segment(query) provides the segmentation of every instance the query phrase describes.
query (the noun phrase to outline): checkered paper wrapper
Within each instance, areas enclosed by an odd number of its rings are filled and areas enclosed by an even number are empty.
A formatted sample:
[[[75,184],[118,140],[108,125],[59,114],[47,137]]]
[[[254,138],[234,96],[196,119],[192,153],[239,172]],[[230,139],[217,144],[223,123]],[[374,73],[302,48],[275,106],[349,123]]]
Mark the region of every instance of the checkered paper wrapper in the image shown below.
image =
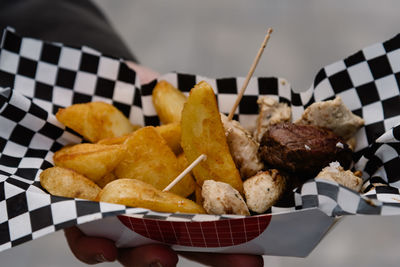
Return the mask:
[[[120,205],[59,197],[50,195],[40,186],[39,175],[42,170],[52,166],[52,155],[66,144],[83,142],[82,137],[59,123],[54,116],[58,108],[91,101],[103,101],[114,105],[126,115],[134,124],[149,125],[158,125],[159,121],[151,101],[152,90],[157,81],[141,86],[134,72],[120,59],[104,55],[88,47],[73,47],[19,36],[10,28],[6,28],[3,33],[0,45],[0,251],[67,227],[115,215],[134,214],[134,219],[120,219],[125,224],[131,224],[135,219],[138,225],[143,224],[143,219],[183,223],[180,227],[199,227],[185,222],[212,221],[216,232],[229,220],[229,228],[236,223],[257,225],[259,232],[249,232],[246,241],[256,237],[268,223],[261,215],[248,217],[159,213],[140,208],[131,208]],[[400,34],[392,39],[367,47],[345,59],[326,66],[316,76],[313,86],[304,93],[295,93],[288,82],[282,78],[268,77],[253,77],[234,117],[245,126],[254,126],[258,111],[257,98],[261,95],[271,95],[291,105],[294,119],[298,118],[307,106],[316,101],[328,100],[340,95],[348,108],[365,120],[365,125],[357,134],[357,145],[354,156],[354,168],[363,172],[366,191],[360,194],[329,181],[311,179],[295,191],[292,198],[271,208],[268,213],[278,213],[317,207],[330,216],[358,214],[400,215],[400,99],[399,95],[400,75]],[[169,73],[160,78],[168,81],[187,94],[198,81],[205,80],[214,88],[220,111],[227,115],[245,78],[229,78],[213,79],[196,75]],[[373,183],[383,184],[373,187]]]

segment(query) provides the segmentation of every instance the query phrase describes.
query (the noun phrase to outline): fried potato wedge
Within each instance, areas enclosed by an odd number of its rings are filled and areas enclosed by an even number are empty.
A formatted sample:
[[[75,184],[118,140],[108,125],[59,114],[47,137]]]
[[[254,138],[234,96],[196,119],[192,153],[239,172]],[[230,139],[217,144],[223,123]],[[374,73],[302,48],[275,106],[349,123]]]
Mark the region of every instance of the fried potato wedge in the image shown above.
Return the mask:
[[[133,132],[131,133],[116,137],[105,138],[98,141],[97,144],[110,145],[120,145],[124,143],[133,133]]]
[[[62,123],[80,134],[86,139],[92,142],[96,142],[104,138],[121,136],[133,131],[138,128],[138,126],[132,125],[128,119],[117,108],[110,104],[102,102],[90,102],[92,103],[76,104],[72,105],[66,108],[60,108],[56,114],[56,118]]]
[[[185,154],[189,162],[193,161],[202,154],[206,155],[207,159],[201,162],[193,169],[193,173],[199,185],[202,186],[203,182],[209,179],[227,183],[243,194],[243,184],[237,169],[230,153],[217,105],[216,99],[213,90],[209,84],[203,81],[197,84],[191,91],[182,111],[181,126],[181,144]]]
[[[176,156],[163,138],[155,129],[155,127],[147,126],[136,131],[126,140],[124,144],[127,148],[127,152],[124,158],[115,169],[114,172],[118,178],[128,178],[141,180],[151,185],[160,190],[162,190],[181,173],[181,169]],[[183,197],[191,193],[186,193],[187,188],[180,188],[183,184],[178,183],[171,190],[171,192],[184,192]]]
[[[196,183],[190,171],[185,177],[180,180],[180,181],[169,191],[182,196],[187,197],[193,193],[195,189]],[[186,169],[189,165],[188,161],[183,153],[182,153],[177,156],[178,164],[180,171],[181,172]]]
[[[190,200],[175,194],[168,192],[163,192],[142,181],[134,179],[118,179],[106,185],[99,194],[98,201],[120,204],[128,206],[145,208],[160,212],[165,212],[198,213],[205,213],[204,209],[201,206]]]
[[[126,153],[125,147],[121,145],[108,145],[83,143],[71,146],[65,147],[55,153],[53,157],[54,164],[57,166],[71,169],[87,177],[95,182],[97,181],[112,171],[123,159]]]
[[[176,123],[172,123],[161,125],[162,126],[157,126],[156,129],[161,136],[165,139],[168,145],[176,155],[180,154],[182,152],[182,148],[180,143],[181,141],[181,127],[179,122],[174,122]]]
[[[202,193],[202,189],[196,182],[195,189],[195,202],[200,205],[202,206],[203,204],[204,199],[203,198]]]
[[[164,138],[168,145],[176,155],[182,153],[182,150],[180,142],[181,140],[181,128],[180,123],[171,123],[163,125],[154,127],[160,135]],[[98,144],[102,144],[109,145],[122,144],[134,133],[130,133],[125,135],[117,137],[106,138],[101,140],[96,143]]]
[[[102,189],[92,181],[84,176],[72,170],[59,167],[51,167],[41,172],[40,177],[40,182],[43,188],[45,188],[50,194],[58,196],[74,198],[79,198],[86,199],[94,201]]]
[[[152,94],[152,98],[153,104],[161,122],[164,124],[175,122],[179,122],[181,118],[181,113],[183,106],[187,99],[187,97],[180,91],[172,85],[166,81],[162,80],[157,83],[153,90]]]

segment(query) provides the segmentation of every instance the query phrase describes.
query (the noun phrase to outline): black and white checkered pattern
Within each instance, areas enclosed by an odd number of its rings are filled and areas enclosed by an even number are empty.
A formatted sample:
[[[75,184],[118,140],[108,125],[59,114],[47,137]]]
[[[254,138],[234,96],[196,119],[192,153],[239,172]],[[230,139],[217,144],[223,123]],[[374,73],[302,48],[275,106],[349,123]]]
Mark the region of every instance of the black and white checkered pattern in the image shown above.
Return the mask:
[[[400,71],[400,34],[385,42],[372,45],[359,51],[346,59],[331,64],[320,70],[315,79],[313,96],[315,101],[331,99],[336,96],[340,96],[346,106],[356,114],[364,118],[365,122],[365,126],[357,135],[357,146],[356,151],[360,151],[365,148],[381,135],[393,127],[398,125],[400,121],[399,97]]]
[[[227,219],[231,216],[198,215],[159,213],[143,209],[134,209],[119,205],[50,196],[42,189],[39,182],[39,172],[51,166],[53,153],[68,143],[78,143],[82,141],[81,137],[58,122],[54,115],[58,108],[84,102],[103,101],[115,105],[135,124],[158,125],[159,121],[151,100],[152,90],[157,81],[141,86],[134,72],[127,67],[123,60],[107,56],[87,47],[77,48],[30,38],[22,38],[9,29],[5,29],[0,45],[0,144],[0,251],[66,227],[112,215],[131,213],[136,217],[191,221]],[[269,95],[291,105],[294,119],[299,117],[305,108],[316,101],[330,99],[339,94],[348,107],[366,120],[366,126],[357,134],[358,142],[355,167],[364,172],[368,192],[363,196],[329,181],[310,180],[290,198],[269,209],[272,213],[312,207],[318,207],[331,216],[346,214],[400,214],[400,202],[387,201],[399,196],[400,180],[398,173],[400,128],[392,126],[400,125],[400,111],[399,107],[400,36],[393,39],[367,48],[346,59],[327,66],[319,72],[312,87],[304,93],[294,93],[286,80],[272,77],[256,77],[252,78],[234,117],[247,127],[254,125],[258,111],[257,98],[261,95]],[[205,79],[214,89],[220,110],[227,115],[245,78],[212,79],[196,75],[171,73],[160,78],[168,81],[187,94],[196,83]],[[372,187],[375,180],[381,181],[384,185]]]
[[[30,38],[22,38],[13,33],[13,29],[7,28],[3,34],[0,69],[2,87],[10,87],[19,92],[50,113],[56,113],[59,107],[66,107],[76,103],[96,101],[103,101],[114,105],[126,115],[132,119],[135,124],[143,124],[143,118],[137,86],[139,82],[135,74],[121,59],[104,56],[99,52],[87,47],[75,48],[56,43],[49,43]]]
[[[0,251],[66,227],[117,214],[135,213],[143,212],[143,209],[132,209],[125,206],[52,196],[44,192],[40,186],[39,175],[40,171],[51,166],[53,153],[63,146],[71,142],[75,143],[82,141],[79,137],[69,132],[56,121],[55,117],[18,92],[10,89],[0,89],[0,122],[1,126],[0,131],[0,215]]]
[[[296,205],[304,207],[317,206],[331,216],[350,214],[378,214],[385,215],[400,214],[400,199],[399,195],[400,181],[400,46],[400,34],[382,43],[375,44],[361,50],[347,58],[329,65],[322,69],[316,76],[313,87],[311,88],[313,101],[321,101],[340,96],[347,107],[354,113],[364,118],[365,126],[356,134],[357,142],[354,170],[362,170],[365,182],[364,187],[364,195],[360,195],[348,189],[328,181],[317,180],[306,183],[296,194]]]

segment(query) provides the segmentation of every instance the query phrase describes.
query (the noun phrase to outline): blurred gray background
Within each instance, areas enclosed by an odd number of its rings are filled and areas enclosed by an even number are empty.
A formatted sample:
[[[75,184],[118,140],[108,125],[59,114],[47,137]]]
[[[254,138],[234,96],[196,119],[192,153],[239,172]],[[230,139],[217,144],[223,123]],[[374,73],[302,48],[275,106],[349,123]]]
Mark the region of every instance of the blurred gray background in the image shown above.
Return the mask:
[[[107,15],[116,29],[139,59],[141,63],[161,73],[176,71],[197,74],[210,77],[244,76],[245,77],[269,26],[275,30],[254,75],[256,76],[279,76],[287,79],[295,90],[300,91],[308,89],[312,83],[315,75],[320,68],[345,57],[368,45],[388,39],[400,32],[400,1],[382,1],[366,0],[340,1],[316,0],[290,1],[283,0],[277,1],[257,0],[253,1],[225,0],[216,1],[174,0],[164,1],[160,0],[140,1],[118,0],[95,0]],[[349,216],[342,219],[306,259],[264,256],[265,266],[289,267],[318,266],[399,266],[400,258],[398,251],[400,247],[400,217]],[[62,232],[58,232],[0,253],[0,266],[65,267],[85,266],[73,257],[66,244]],[[181,258],[178,266],[202,266]],[[103,267],[120,266],[114,262],[98,265]]]

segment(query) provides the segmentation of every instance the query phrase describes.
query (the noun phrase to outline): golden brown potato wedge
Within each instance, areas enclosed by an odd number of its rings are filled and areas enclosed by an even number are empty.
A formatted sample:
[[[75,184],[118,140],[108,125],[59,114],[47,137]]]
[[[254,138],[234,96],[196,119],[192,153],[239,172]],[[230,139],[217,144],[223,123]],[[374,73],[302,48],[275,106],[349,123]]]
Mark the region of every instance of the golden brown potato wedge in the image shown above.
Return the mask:
[[[180,123],[170,123],[168,124],[167,124],[155,127],[155,128],[160,135],[164,138],[168,145],[176,155],[180,154],[182,152],[181,143],[180,145],[181,137],[181,128]],[[119,137],[106,138],[99,141],[96,143],[99,144],[111,145],[118,144],[122,144],[134,133],[130,133]]]
[[[75,104],[66,108],[60,108],[55,116],[61,123],[79,133],[86,139],[92,142],[96,142],[104,138],[120,136],[134,131],[138,126],[132,125],[128,119],[116,108],[110,104],[102,102],[90,102],[92,103]]]
[[[74,170],[95,182],[97,181],[112,171],[124,158],[126,151],[125,147],[121,145],[108,145],[83,143],[63,148],[55,153],[53,157],[54,165]]]
[[[187,97],[183,93],[166,81],[159,81],[153,90],[152,94],[152,98],[153,104],[161,122],[164,124],[175,122],[179,122],[181,118],[181,113],[183,106],[186,101]]]
[[[171,123],[162,125],[161,126],[157,126],[156,129],[161,136],[165,139],[168,145],[176,155],[180,154],[182,152],[182,148],[180,143],[181,141],[181,128],[180,123],[176,122],[175,123]]]
[[[98,141],[97,144],[110,145],[120,145],[124,143],[133,133],[134,132],[117,137],[115,137],[105,138]]]
[[[203,189],[196,183],[195,188],[195,197],[196,203],[202,206],[203,204],[204,199],[203,199],[201,190]]]
[[[119,178],[128,178],[141,180],[151,185],[160,190],[162,190],[174,179],[180,174],[181,170],[177,158],[165,141],[155,129],[155,127],[147,126],[136,131],[128,138],[124,144],[126,146],[127,150],[126,156],[114,170],[115,175]],[[187,191],[187,188],[179,188],[184,185],[178,184],[171,189],[171,192],[178,192],[182,193]]]
[[[190,172],[175,185],[170,191],[176,194],[186,197],[192,194],[194,191],[196,183],[193,177],[191,172]],[[180,171],[181,172],[186,169],[189,165],[188,161],[183,153],[181,153],[181,154],[177,156],[178,163]]]
[[[125,205],[135,207],[140,207],[150,209],[154,211],[163,212],[200,213],[205,213],[204,209],[201,206],[190,200],[175,194],[168,192],[163,192],[142,181],[134,179],[118,179],[106,185],[99,194],[98,201],[107,202]]]
[[[101,188],[92,181],[84,176],[72,170],[59,167],[53,167],[45,170],[40,174],[40,182],[43,188],[45,188],[49,193],[53,195],[74,198],[79,198],[86,199],[94,201],[101,190]]]
[[[209,84],[203,81],[197,84],[191,91],[182,111],[181,126],[181,144],[184,151],[185,155],[190,163],[203,154],[207,155],[207,159],[201,162],[193,169],[193,173],[200,187],[205,180],[211,179],[217,181],[228,183],[234,188],[243,194],[243,184],[237,169],[230,153],[217,105],[216,99],[213,90]]]

